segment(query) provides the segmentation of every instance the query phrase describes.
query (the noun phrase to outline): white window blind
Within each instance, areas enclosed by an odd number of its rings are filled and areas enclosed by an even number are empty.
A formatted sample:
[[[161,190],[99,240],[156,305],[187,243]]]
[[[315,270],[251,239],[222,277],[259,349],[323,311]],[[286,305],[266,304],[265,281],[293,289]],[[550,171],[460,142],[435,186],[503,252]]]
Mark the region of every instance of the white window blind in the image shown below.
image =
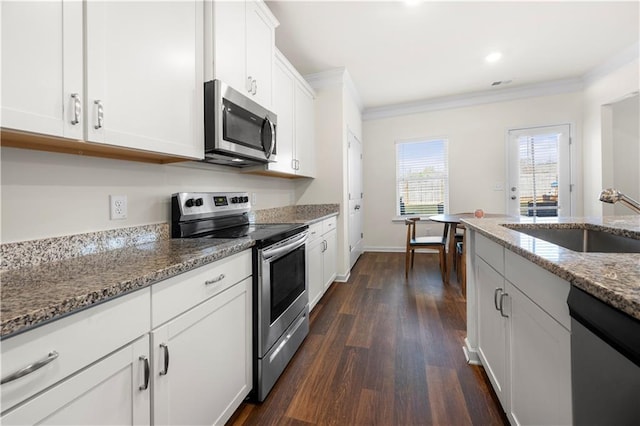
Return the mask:
[[[518,138],[520,170],[519,188],[520,200],[520,214],[526,216],[557,216],[559,157],[559,140],[557,134],[545,134],[547,135],[522,136]]]
[[[397,180],[396,213],[401,216],[406,215],[424,215],[441,214],[448,211],[448,163],[447,140],[443,139],[431,140],[396,142],[396,174]]]

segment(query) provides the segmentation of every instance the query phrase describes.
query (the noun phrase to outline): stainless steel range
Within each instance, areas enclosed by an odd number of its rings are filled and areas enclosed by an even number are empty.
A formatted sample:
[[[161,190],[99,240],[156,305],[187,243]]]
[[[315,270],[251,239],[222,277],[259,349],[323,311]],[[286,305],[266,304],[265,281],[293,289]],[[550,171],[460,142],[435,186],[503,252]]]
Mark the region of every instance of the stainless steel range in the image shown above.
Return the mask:
[[[252,400],[263,401],[309,332],[309,310],[308,305],[306,243],[308,226],[301,224],[251,224],[248,215],[251,208],[248,194],[243,192],[209,193],[189,193],[183,192],[172,195],[172,238],[251,238],[256,242],[253,251],[253,324],[254,378]]]

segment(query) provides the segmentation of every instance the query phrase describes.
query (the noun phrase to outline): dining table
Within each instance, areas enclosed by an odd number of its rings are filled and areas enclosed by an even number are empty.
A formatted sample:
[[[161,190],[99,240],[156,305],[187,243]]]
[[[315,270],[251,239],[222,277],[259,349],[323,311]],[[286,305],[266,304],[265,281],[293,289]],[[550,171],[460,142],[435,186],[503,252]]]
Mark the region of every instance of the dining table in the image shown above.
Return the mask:
[[[449,279],[454,259],[456,249],[455,246],[455,237],[458,227],[461,227],[461,220],[482,217],[503,217],[506,215],[502,214],[482,213],[481,216],[477,216],[472,212],[470,213],[442,214],[429,216],[428,219],[435,222],[444,223],[444,228],[443,237],[447,246],[447,252],[445,258],[445,276]]]

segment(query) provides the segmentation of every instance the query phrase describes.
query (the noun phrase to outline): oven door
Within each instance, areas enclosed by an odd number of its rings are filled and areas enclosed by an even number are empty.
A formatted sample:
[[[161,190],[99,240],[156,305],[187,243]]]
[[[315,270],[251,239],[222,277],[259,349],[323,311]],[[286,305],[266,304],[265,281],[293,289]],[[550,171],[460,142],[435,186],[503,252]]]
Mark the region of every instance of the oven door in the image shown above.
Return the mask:
[[[258,283],[258,357],[263,357],[294,321],[308,303],[305,243],[307,239],[306,231],[258,251],[260,267]]]

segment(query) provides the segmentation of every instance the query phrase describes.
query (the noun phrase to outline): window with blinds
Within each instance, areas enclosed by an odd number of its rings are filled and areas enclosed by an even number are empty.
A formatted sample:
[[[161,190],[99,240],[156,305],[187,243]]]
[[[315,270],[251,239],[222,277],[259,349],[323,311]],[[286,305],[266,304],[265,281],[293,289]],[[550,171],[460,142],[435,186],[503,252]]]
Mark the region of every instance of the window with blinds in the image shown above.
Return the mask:
[[[558,198],[559,150],[559,138],[557,134],[541,134],[532,136],[522,136],[518,137],[519,161],[519,174],[520,214],[524,216],[558,216],[557,205]]]
[[[445,213],[448,209],[448,163],[447,140],[444,139],[396,142],[396,172],[397,182],[396,211],[398,216],[411,215],[429,215]]]

